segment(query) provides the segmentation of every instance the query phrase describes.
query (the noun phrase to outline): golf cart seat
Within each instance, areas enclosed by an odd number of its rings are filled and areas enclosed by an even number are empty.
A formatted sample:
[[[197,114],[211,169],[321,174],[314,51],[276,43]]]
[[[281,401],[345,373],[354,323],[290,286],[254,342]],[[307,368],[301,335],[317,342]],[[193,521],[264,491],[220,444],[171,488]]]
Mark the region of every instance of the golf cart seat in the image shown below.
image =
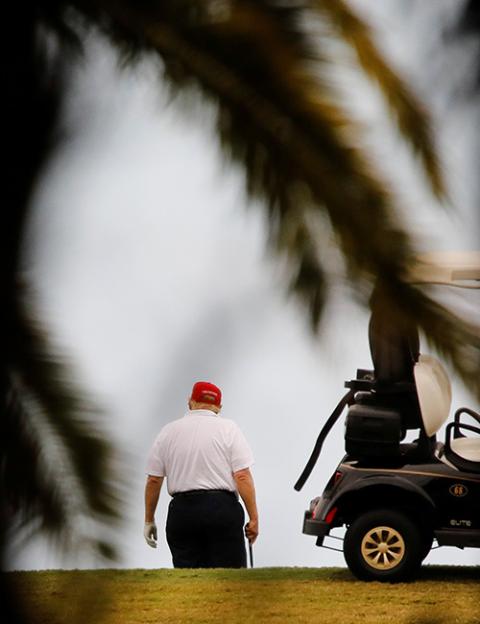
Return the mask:
[[[450,451],[466,460],[473,462],[478,462],[480,465],[480,439],[469,438],[465,437],[460,437],[451,441],[450,446]]]
[[[445,370],[439,361],[432,357],[421,355],[414,368],[414,373],[424,430],[427,436],[434,436],[448,418],[451,402],[451,385]],[[461,416],[465,414],[473,419],[480,425],[480,415],[468,408],[459,408],[455,414],[454,421],[447,425],[445,444],[437,446],[438,457],[460,470],[470,472],[480,472],[480,426],[468,424],[462,421]],[[463,432],[468,432],[475,435],[466,436]]]

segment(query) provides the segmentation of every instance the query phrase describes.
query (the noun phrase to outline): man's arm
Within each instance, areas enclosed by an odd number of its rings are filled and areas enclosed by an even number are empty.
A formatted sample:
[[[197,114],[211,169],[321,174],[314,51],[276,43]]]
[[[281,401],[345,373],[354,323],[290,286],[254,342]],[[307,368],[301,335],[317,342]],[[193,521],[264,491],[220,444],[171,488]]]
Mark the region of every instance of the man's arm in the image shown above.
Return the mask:
[[[154,517],[163,481],[163,477],[148,475],[145,488],[145,522],[154,522]]]
[[[145,488],[145,517],[144,536],[149,546],[156,547],[157,534],[157,530],[154,517],[163,481],[163,477],[148,475]]]
[[[256,503],[255,487],[251,473],[249,468],[245,468],[234,473],[233,474],[237,489],[245,505],[249,517],[249,521],[245,528],[247,537],[250,543],[254,543],[259,533],[258,522],[258,513]]]

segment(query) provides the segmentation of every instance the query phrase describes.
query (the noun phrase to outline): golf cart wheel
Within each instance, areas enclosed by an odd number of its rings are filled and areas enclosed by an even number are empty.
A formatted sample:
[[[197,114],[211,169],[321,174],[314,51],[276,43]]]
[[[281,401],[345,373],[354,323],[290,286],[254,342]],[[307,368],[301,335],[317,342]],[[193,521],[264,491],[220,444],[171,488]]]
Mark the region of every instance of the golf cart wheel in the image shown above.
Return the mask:
[[[408,516],[399,511],[384,509],[378,509],[359,515],[348,528],[344,542],[344,555],[348,566],[354,575],[361,580],[373,580],[389,582],[397,582],[407,580],[416,572],[422,562],[422,541],[420,531]]]
[[[421,554],[420,559],[422,563],[430,552],[433,544],[433,539],[434,539],[432,531],[425,531],[423,535],[420,550]]]

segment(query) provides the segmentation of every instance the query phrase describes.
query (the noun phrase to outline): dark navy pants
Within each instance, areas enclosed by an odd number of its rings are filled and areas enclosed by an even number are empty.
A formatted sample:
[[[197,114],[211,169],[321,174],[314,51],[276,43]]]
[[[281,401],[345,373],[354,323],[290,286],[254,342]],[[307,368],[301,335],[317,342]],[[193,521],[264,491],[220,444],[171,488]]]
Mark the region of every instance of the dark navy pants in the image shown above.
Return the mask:
[[[211,568],[215,567],[236,568],[246,567],[246,556],[244,536],[244,511],[235,494],[225,491],[211,491],[206,490],[174,495],[169,506],[166,528],[167,541],[171,550],[174,568]]]

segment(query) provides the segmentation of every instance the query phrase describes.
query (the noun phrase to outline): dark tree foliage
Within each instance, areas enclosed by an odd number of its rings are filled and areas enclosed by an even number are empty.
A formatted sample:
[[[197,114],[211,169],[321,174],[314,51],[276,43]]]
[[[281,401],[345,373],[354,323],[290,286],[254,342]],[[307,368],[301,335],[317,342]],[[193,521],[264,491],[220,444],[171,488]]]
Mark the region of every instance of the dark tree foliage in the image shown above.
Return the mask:
[[[465,5],[458,24],[459,31],[465,36],[474,37],[480,42],[480,5],[478,1],[474,0],[468,0]],[[480,88],[480,59],[477,63],[475,81],[476,87]]]

